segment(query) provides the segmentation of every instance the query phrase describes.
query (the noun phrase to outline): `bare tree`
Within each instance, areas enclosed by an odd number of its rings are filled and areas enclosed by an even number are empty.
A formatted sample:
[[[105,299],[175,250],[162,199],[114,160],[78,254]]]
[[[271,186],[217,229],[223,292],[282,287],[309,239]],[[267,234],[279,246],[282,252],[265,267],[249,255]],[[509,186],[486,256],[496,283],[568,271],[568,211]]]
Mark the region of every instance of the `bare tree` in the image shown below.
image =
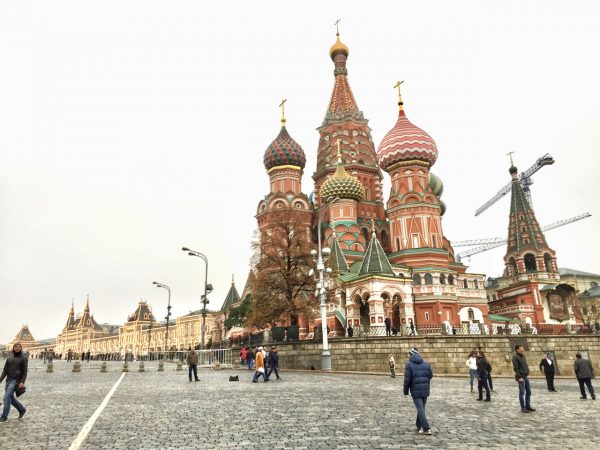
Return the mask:
[[[252,303],[245,322],[246,326],[262,328],[268,325],[272,326],[286,321],[292,316],[305,315],[308,319],[312,314],[312,308],[316,305],[313,294],[314,288],[314,281],[308,274],[312,263],[309,227],[306,212],[291,210],[284,210],[271,214],[268,226],[262,227],[260,237],[251,244],[256,256],[254,268],[255,277],[250,286],[252,294]]]

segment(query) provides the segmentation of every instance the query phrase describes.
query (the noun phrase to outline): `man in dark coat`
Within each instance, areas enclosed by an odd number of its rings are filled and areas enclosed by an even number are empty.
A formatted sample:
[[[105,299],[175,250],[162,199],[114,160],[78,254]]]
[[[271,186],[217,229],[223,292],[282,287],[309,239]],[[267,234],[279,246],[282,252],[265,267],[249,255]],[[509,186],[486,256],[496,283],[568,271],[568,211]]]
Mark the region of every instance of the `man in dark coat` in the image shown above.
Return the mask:
[[[386,331],[386,336],[390,336],[391,334],[391,319],[388,317],[384,320]]]
[[[593,401],[596,399],[593,386],[591,380],[594,376],[594,369],[589,360],[583,359],[580,353],[576,353],[576,359],[574,363],[574,369],[580,388],[581,396],[580,398],[584,400],[587,399],[585,388],[586,385]]]
[[[540,370],[544,372],[546,379],[547,383],[548,391],[557,392],[554,386],[554,380],[556,364],[552,359],[549,352],[541,361],[539,365]]]
[[[11,405],[15,407],[19,413],[19,419],[23,417],[26,412],[26,408],[15,398],[15,391],[26,388],[24,384],[27,377],[28,365],[28,361],[27,356],[23,354],[21,343],[14,343],[13,348],[12,355],[9,356],[5,363],[4,368],[0,376],[0,384],[6,377],[6,383],[2,414],[0,417],[0,422],[6,422],[9,414]]]
[[[353,333],[354,331],[352,325],[350,324],[347,329],[348,335],[348,337],[352,338],[353,337]]]
[[[491,366],[488,362],[483,351],[479,351],[476,362],[477,367],[478,385],[478,401],[483,401],[483,390],[485,387],[486,395],[485,401],[487,402],[491,401],[491,396],[490,389],[488,381],[489,369],[491,369]]]
[[[524,347],[520,345],[515,346],[516,353],[512,360],[513,367],[515,374],[515,378],[518,383],[519,389],[519,400],[522,413],[528,413],[536,411],[531,406],[530,402],[531,394],[530,384],[528,379],[529,369],[524,353]]]
[[[270,377],[272,372],[274,371],[276,376],[276,380],[280,380],[280,377],[278,371],[278,354],[277,349],[274,345],[270,351],[268,355],[268,361],[269,369],[267,374],[266,375],[266,379],[267,381]]]
[[[430,381],[433,375],[430,365],[422,359],[417,348],[412,348],[409,352],[409,359],[405,366],[404,381],[404,395],[409,395],[409,390],[417,411],[416,425],[418,433],[428,435],[432,434],[430,427],[427,420],[425,408],[428,396],[430,395]]]

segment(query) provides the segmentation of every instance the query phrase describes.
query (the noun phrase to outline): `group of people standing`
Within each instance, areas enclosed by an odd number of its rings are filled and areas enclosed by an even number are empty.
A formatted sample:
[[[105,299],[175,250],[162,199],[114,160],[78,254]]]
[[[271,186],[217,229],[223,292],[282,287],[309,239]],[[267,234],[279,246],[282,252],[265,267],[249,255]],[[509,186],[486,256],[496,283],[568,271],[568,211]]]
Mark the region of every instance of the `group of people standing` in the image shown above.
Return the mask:
[[[485,355],[483,348],[479,347],[477,351],[473,350],[469,355],[466,364],[469,368],[470,384],[471,392],[474,392],[474,381],[476,377],[478,382],[477,388],[478,390],[478,401],[491,401],[491,393],[493,390],[492,367]],[[483,400],[483,391],[485,390],[486,396]]]

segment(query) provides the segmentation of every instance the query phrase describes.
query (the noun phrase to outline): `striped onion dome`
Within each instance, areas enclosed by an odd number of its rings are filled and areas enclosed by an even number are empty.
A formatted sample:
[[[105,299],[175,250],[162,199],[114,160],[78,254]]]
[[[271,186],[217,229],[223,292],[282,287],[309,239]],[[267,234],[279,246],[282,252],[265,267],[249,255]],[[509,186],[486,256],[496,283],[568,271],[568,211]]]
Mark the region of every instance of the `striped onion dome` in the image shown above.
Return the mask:
[[[341,199],[353,199],[359,201],[363,200],[365,197],[365,191],[363,186],[357,178],[347,173],[343,166],[340,154],[338,152],[338,162],[336,171],[332,175],[328,177],[321,187],[320,196],[324,203],[330,199],[338,197]]]
[[[386,171],[393,165],[400,162],[415,160],[422,161],[433,165],[437,159],[438,154],[436,145],[433,139],[423,130],[412,124],[406,116],[402,108],[395,126],[386,134],[377,151],[377,158],[379,166]]]
[[[290,165],[300,167],[302,170],[305,166],[306,158],[303,150],[299,144],[289,135],[285,126],[282,126],[280,133],[272,143],[267,148],[264,155],[263,162],[266,169],[269,170],[274,167]]]

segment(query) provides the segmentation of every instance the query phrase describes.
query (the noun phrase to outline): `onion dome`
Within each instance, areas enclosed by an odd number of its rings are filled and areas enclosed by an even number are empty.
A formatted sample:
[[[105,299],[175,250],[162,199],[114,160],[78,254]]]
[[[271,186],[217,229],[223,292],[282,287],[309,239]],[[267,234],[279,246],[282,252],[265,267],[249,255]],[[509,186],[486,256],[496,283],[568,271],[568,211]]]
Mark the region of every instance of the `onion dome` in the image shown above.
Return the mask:
[[[365,191],[363,186],[359,180],[347,173],[342,164],[340,149],[338,139],[338,162],[336,172],[327,178],[321,187],[320,196],[323,200],[325,202],[332,198],[338,197],[342,199],[353,199],[357,201],[362,201],[365,197]]]
[[[349,53],[349,49],[346,45],[341,42],[339,36],[339,32],[335,34],[337,38],[335,43],[331,47],[329,51],[330,56],[332,59],[338,54],[342,54],[347,57],[348,57]]]
[[[429,172],[429,181],[428,185],[431,190],[436,196],[441,197],[444,187],[442,182],[440,178],[436,175],[431,172]]]
[[[400,111],[398,119],[394,127],[386,134],[377,151],[377,158],[379,166],[386,171],[393,165],[400,162],[413,160],[422,161],[433,165],[437,159],[438,154],[436,145],[433,139],[423,130],[411,123],[406,116],[403,110]]]
[[[263,162],[266,169],[269,170],[274,167],[281,166],[296,166],[302,169],[305,167],[306,158],[303,149],[289,134],[284,124],[279,134],[273,142],[267,148],[264,155]]]
[[[400,91],[400,86],[403,82],[399,81],[394,87],[398,87],[399,102],[399,116],[395,125],[384,137],[377,151],[377,158],[379,166],[386,171],[392,166],[397,163],[414,160],[423,162],[433,165],[437,159],[438,154],[436,145],[434,141],[425,131],[411,123],[406,116]]]

